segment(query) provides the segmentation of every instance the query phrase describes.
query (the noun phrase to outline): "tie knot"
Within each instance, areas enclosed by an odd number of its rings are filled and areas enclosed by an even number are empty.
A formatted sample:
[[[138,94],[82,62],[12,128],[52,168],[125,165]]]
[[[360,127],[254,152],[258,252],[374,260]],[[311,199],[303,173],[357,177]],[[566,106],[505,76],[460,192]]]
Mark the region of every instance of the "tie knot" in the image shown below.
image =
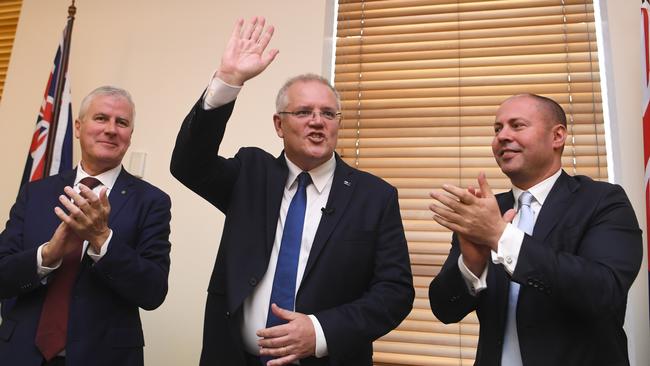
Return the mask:
[[[96,178],[92,177],[86,177],[82,179],[81,179],[79,183],[83,184],[92,190],[93,189],[99,185],[103,183]]]
[[[298,180],[298,189],[304,188],[310,184],[311,182],[311,177],[308,172],[303,171],[303,172],[300,173],[297,178]]]
[[[532,194],[530,192],[526,191],[522,193],[519,198],[519,202],[520,206],[526,206],[530,207],[531,203],[532,202],[534,198]]]

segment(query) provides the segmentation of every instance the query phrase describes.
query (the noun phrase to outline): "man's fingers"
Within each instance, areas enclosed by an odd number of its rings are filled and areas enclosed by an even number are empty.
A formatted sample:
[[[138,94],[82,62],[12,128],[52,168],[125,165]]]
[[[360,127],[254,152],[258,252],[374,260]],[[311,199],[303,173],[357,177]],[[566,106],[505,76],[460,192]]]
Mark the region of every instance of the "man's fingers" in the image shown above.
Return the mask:
[[[502,217],[507,222],[512,222],[512,221],[516,215],[516,211],[514,209],[510,209],[504,213]]]
[[[244,20],[240,18],[241,19],[238,19],[233,30],[231,34],[231,42],[240,38],[242,32],[242,28],[244,23]]]
[[[251,39],[251,37],[256,26],[258,21],[258,17],[256,16],[255,15],[245,27],[242,35],[241,36],[242,39],[247,40]]]
[[[267,366],[274,366],[287,365],[297,361],[298,357],[297,356],[293,354],[286,355],[288,356],[277,358],[272,360],[267,363]]]
[[[483,197],[487,198],[491,198],[495,197],[488,183],[486,176],[484,172],[480,172],[478,177],[478,181],[480,188],[481,193]]]
[[[265,23],[265,18],[261,17],[260,17],[256,25],[254,26],[253,31],[251,35],[251,41],[254,41],[255,43],[259,43],[260,37],[261,34],[264,29]]]

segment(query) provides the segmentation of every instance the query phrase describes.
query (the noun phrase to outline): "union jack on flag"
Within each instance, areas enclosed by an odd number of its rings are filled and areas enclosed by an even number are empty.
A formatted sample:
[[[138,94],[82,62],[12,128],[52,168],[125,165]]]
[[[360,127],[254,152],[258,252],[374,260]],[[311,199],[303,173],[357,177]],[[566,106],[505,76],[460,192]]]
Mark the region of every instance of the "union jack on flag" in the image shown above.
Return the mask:
[[[22,180],[21,186],[28,182],[35,181],[47,176],[57,174],[62,171],[72,168],[72,118],[70,89],[67,74],[67,66],[70,38],[67,32],[72,29],[69,22],[64,30],[62,39],[57,50],[52,69],[46,87],[43,100],[36,123],[36,128],[33,135]]]

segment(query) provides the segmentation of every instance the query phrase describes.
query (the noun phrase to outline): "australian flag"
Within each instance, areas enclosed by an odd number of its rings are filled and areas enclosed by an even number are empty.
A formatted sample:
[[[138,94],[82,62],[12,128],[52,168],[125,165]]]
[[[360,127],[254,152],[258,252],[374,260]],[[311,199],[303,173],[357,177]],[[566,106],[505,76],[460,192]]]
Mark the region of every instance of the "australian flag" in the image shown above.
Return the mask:
[[[48,79],[43,101],[37,118],[35,130],[33,134],[22,179],[21,186],[28,182],[34,181],[72,168],[72,118],[70,89],[67,74],[67,65],[69,50],[68,26],[67,25],[57,51],[52,69]]]
[[[72,112],[70,87],[67,72],[72,29],[75,9],[73,4],[69,9],[68,20],[58,47],[54,61],[48,80],[43,99],[36,122],[36,127],[33,134],[21,183],[21,187],[25,184],[72,168]],[[4,318],[14,304],[14,298],[1,301],[0,312],[0,318]]]

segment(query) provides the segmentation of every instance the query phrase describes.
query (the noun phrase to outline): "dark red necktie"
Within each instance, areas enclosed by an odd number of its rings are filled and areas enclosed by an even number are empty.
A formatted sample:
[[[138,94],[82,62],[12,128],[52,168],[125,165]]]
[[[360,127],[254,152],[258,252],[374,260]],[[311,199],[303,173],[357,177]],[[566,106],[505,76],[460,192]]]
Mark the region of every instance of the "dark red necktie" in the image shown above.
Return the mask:
[[[70,301],[72,287],[80,266],[83,242],[80,238],[74,250],[64,256],[61,265],[55,272],[49,283],[38,326],[36,336],[35,343],[47,361],[51,360],[65,348],[67,331]],[[86,177],[79,182],[92,189],[102,183],[94,177]]]

